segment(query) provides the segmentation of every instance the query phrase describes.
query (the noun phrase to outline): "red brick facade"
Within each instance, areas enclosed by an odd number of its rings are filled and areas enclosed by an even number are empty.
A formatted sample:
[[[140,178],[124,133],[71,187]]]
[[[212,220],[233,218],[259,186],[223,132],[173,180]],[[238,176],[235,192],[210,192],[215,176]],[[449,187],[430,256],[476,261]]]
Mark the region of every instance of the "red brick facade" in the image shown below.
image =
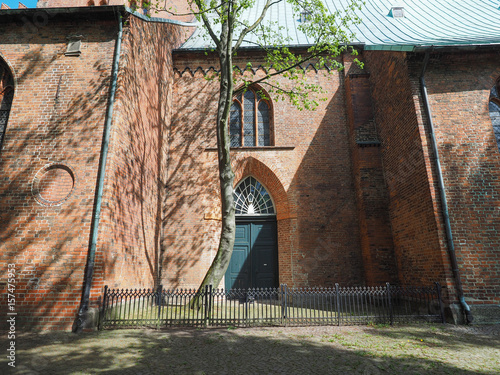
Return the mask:
[[[353,171],[359,220],[361,247],[363,258],[365,282],[369,285],[379,285],[385,282],[398,282],[397,269],[395,263],[394,248],[389,215],[387,208],[389,202],[387,189],[384,179],[379,137],[375,125],[369,80],[369,74],[353,63],[350,55],[345,55],[344,60],[346,83],[346,106],[349,116],[349,125]]]
[[[103,266],[102,272],[96,272],[93,287],[93,296],[96,302],[105,283],[113,288],[151,287],[155,285],[159,274],[162,221],[165,193],[168,140],[168,127],[171,121],[172,107],[172,72],[171,49],[180,45],[179,39],[181,34],[177,27],[170,24],[158,24],[145,22],[131,16],[124,31],[117,93],[106,175],[98,248],[101,259],[97,262]]]
[[[232,148],[235,184],[250,175],[262,183],[274,200],[277,222],[279,281],[293,286],[376,285],[388,282],[415,285],[443,284],[448,303],[457,300],[447,247],[428,119],[425,115],[419,81],[424,56],[420,53],[362,51],[363,71],[344,55],[345,72],[306,69],[307,80],[327,90],[326,98],[314,112],[300,111],[287,102],[271,100],[272,146]],[[68,329],[73,324],[80,302],[90,243],[92,216],[95,210],[98,173],[119,18],[113,8],[92,7],[74,13],[65,11],[47,16],[43,23],[25,22],[13,16],[0,21],[0,56],[13,72],[15,95],[0,155],[0,267],[4,274],[9,264],[16,264],[16,308],[26,325],[37,328]],[[152,287],[161,284],[166,288],[197,288],[217,250],[220,219],[218,180],[216,166],[215,121],[219,82],[205,79],[218,67],[213,55],[193,52],[174,52],[190,29],[169,23],[157,23],[126,15],[104,188],[90,306],[97,307],[103,286],[126,288]],[[500,246],[500,159],[488,110],[489,92],[500,72],[496,52],[433,53],[425,74],[450,210],[451,225],[466,299],[471,304],[500,304],[500,265],[497,253]],[[77,36],[83,41],[80,56],[65,56],[68,42]],[[239,55],[235,63],[243,68],[249,60],[258,67],[260,56],[249,53]],[[0,313],[5,314],[7,281],[1,280]],[[54,7],[68,3],[55,0],[44,5]],[[258,69],[250,75],[263,76],[265,71]]]
[[[108,84],[117,29],[115,21],[76,22],[61,20],[48,26],[38,28],[36,32],[20,29],[15,22],[2,22],[0,26],[1,41],[0,56],[11,67],[15,80],[15,95],[0,156],[1,183],[0,188],[0,241],[2,274],[6,274],[7,264],[16,263],[16,280],[17,312],[29,325],[50,328],[67,328],[74,321],[81,294],[81,287],[88,251],[89,235],[108,89]],[[80,57],[64,56],[68,41],[66,36],[78,33],[86,37]],[[2,279],[2,313],[5,313],[6,280]],[[68,192],[67,182],[73,185],[70,197],[59,204],[57,199]]]
[[[16,293],[19,301],[16,308],[25,323],[34,327],[71,328],[80,302],[84,270],[86,266],[99,163],[108,98],[110,77],[118,26],[117,19],[74,22],[66,22],[60,14],[31,35],[27,49],[24,34],[10,24],[2,24],[1,34],[5,43],[0,46],[1,57],[12,69],[16,83],[14,99],[0,157],[2,180],[0,188],[0,228],[2,257],[1,266],[5,273],[8,264],[17,264]],[[152,24],[131,17],[124,31],[118,86],[107,165],[91,301],[96,304],[105,282],[112,287],[151,287],[157,278],[164,188],[167,129],[171,114],[171,49],[179,45],[179,31],[170,24]],[[83,35],[81,56],[65,56],[69,35]],[[5,306],[5,292],[2,296],[2,312]]]
[[[233,149],[232,154],[237,183],[250,174],[266,187],[276,203],[278,227],[279,280],[296,286],[334,285],[335,281],[347,284],[360,284],[363,280],[362,262],[359,247],[357,212],[353,184],[345,103],[343,75],[336,72],[330,74],[324,71],[307,70],[308,80],[330,89],[327,99],[314,112],[300,111],[287,102],[273,103],[274,146],[266,147]],[[208,81],[204,77],[212,66],[217,69],[217,62],[201,54],[176,55],[174,65],[178,72],[175,82],[175,113],[171,130],[172,138],[170,159],[166,225],[167,243],[167,261],[164,268],[166,285],[184,285],[195,287],[199,284],[216,251],[219,196],[218,191],[214,126],[218,85],[216,81]],[[234,62],[243,67],[247,63],[242,60]],[[183,272],[172,272],[179,264]],[[259,77],[265,73],[261,69],[254,74]],[[192,236],[203,232],[203,236]]]
[[[455,53],[432,55],[425,76],[443,174],[456,253],[467,302],[473,304],[498,304],[500,300],[498,253],[500,238],[499,186],[500,180],[499,155],[488,110],[489,92],[500,72],[496,62],[497,53]],[[382,142],[384,171],[390,197],[389,206],[399,273],[402,282],[410,284],[428,283],[436,279],[447,286],[451,300],[456,300],[455,285],[451,271],[435,168],[435,158],[430,143],[430,127],[424,111],[419,81],[424,54],[407,56],[403,53],[371,52],[364,55],[369,70],[378,129]]]
[[[500,304],[500,277],[499,252],[500,244],[500,153],[495,140],[488,108],[488,98],[495,81],[500,75],[500,68],[498,64],[498,52],[497,53],[452,54],[436,55],[431,61],[426,74],[427,85],[441,161],[449,208],[450,218],[465,296],[473,304]]]

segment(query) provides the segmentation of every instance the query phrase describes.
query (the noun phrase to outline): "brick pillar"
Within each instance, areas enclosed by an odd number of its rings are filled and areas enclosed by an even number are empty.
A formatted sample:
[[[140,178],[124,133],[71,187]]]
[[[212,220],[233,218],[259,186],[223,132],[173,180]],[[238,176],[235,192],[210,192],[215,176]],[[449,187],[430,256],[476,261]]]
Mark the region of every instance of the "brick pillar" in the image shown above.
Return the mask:
[[[349,73],[355,69],[346,69],[346,103],[348,112],[353,174],[355,182],[360,228],[361,244],[366,285],[379,285],[386,282],[396,282],[398,278],[388,206],[389,202],[387,188],[384,181],[380,142],[377,136],[376,127],[373,115],[368,73]]]

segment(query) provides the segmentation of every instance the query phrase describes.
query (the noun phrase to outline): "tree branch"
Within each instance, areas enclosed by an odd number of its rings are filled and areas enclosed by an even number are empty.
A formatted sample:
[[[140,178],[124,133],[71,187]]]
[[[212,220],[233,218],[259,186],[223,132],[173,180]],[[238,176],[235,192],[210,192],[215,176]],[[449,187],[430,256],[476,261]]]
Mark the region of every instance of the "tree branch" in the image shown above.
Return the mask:
[[[289,66],[279,70],[275,72],[266,74],[266,76],[255,81],[253,81],[247,85],[236,90],[234,90],[234,95],[236,95],[242,92],[248,87],[252,85],[258,84],[270,78],[284,73],[290,70],[298,67],[302,64],[317,57],[322,54],[325,50],[321,50],[317,52],[312,54]],[[247,82],[251,82],[249,81],[244,81]]]
[[[262,84],[267,85],[270,87],[274,88],[282,92],[282,93],[289,94],[294,94],[294,91],[288,90],[283,89],[283,88],[276,85],[274,85],[268,82],[262,82]],[[253,82],[250,84],[254,84]]]
[[[233,51],[236,51],[240,46],[243,41],[244,37],[250,32],[254,30],[256,27],[260,25],[265,16],[268,9],[273,5],[281,2],[284,0],[267,0],[266,4],[263,9],[260,16],[259,17],[254,23],[254,24],[249,27],[245,28],[241,33],[238,39],[238,40],[233,48]]]
[[[214,7],[202,10],[202,11],[197,12],[192,10],[192,11],[185,13],[178,13],[170,10],[171,8],[166,9],[166,2],[165,5],[161,7],[155,8],[157,7],[151,8],[151,9],[157,12],[162,11],[174,16],[187,16],[191,15],[193,16],[202,15],[203,13],[207,13],[215,10],[220,17],[220,12],[217,10],[222,7],[222,3]],[[199,7],[198,3],[199,2],[195,0],[196,5]]]
[[[200,15],[205,26],[211,38],[212,38],[216,45],[217,49],[220,49],[220,40],[215,33],[209,21],[205,11],[202,10],[200,14]],[[202,9],[201,4],[202,4],[202,0],[194,0],[195,3],[199,9]]]

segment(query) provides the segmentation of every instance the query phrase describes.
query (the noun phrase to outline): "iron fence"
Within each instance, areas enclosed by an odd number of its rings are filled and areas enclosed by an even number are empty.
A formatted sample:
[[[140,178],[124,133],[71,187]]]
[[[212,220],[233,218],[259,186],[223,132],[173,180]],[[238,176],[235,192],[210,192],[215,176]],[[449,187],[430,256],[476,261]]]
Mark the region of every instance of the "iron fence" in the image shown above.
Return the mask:
[[[384,286],[370,287],[342,287],[337,284],[332,288],[290,288],[284,283],[278,288],[235,289],[231,290],[217,289],[208,286],[201,290],[184,289],[164,290],[161,286],[156,289],[109,289],[105,286],[100,315],[99,328],[136,327],[207,326],[230,326],[239,327],[275,325],[281,326],[334,325],[378,324],[389,324],[407,322],[444,322],[444,312],[441,296],[441,286],[437,283],[432,287],[409,287],[392,285],[388,283]]]

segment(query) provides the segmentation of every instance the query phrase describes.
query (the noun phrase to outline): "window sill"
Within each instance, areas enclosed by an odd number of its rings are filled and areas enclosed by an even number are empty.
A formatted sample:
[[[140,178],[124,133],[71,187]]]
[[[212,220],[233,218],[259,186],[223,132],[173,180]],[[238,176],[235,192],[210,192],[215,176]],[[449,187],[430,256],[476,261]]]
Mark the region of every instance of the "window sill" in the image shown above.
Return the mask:
[[[294,150],[296,146],[259,146],[257,147],[231,147],[230,150],[233,151],[241,152],[245,151],[281,151]],[[208,147],[204,149],[206,152],[210,152],[217,151],[217,147]]]

